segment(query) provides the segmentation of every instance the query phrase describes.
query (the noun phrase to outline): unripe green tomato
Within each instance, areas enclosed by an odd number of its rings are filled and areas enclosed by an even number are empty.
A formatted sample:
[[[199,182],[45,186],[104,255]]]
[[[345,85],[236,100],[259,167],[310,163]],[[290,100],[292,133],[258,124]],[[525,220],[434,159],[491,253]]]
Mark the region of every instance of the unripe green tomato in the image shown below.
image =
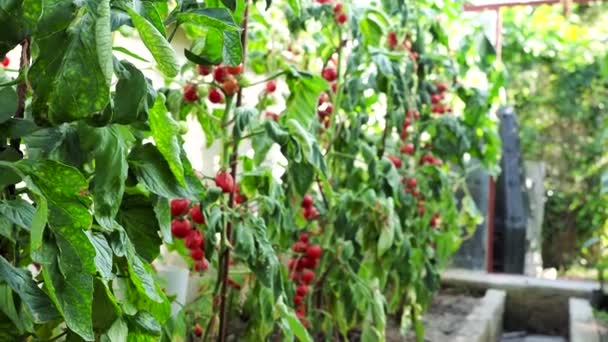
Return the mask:
[[[188,125],[186,121],[178,121],[179,127],[179,133],[180,135],[184,135],[189,132],[187,131],[189,130]]]

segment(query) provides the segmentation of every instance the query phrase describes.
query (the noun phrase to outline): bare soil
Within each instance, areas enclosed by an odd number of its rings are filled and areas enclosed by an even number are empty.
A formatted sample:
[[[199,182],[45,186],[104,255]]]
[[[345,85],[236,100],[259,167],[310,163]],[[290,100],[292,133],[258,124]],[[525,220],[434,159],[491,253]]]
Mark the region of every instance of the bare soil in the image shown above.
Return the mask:
[[[479,304],[480,298],[462,294],[444,293],[440,293],[434,299],[427,312],[423,317],[423,324],[425,328],[425,334],[424,341],[429,342],[441,342],[450,341],[451,337],[457,333],[467,315],[472,312],[475,306]],[[399,333],[399,327],[397,322],[391,320],[391,322],[387,327],[387,341],[392,342],[402,341],[413,342],[417,340],[413,331],[409,333],[405,339]]]

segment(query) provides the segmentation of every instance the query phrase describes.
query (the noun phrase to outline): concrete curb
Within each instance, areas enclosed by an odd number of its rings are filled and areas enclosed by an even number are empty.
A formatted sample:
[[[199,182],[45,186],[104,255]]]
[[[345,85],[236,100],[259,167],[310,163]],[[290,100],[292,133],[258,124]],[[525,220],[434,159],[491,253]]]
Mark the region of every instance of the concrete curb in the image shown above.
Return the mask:
[[[463,325],[454,337],[453,342],[495,342],[499,341],[502,334],[503,318],[505,308],[506,292],[502,290],[490,289],[486,292],[479,305],[467,316]]]
[[[482,272],[457,269],[449,269],[442,273],[442,284],[449,287],[464,288],[471,290],[500,289],[507,292],[504,327],[505,331],[517,331],[524,330],[532,334],[545,334],[559,336],[567,336],[569,332],[569,297],[591,298],[592,291],[600,287],[597,282],[588,282],[565,280],[553,280],[533,278],[519,275],[499,274],[489,274]]]
[[[595,321],[592,308],[588,300],[580,298],[570,298],[569,303],[570,336],[570,342],[599,342],[600,340],[599,332]]]

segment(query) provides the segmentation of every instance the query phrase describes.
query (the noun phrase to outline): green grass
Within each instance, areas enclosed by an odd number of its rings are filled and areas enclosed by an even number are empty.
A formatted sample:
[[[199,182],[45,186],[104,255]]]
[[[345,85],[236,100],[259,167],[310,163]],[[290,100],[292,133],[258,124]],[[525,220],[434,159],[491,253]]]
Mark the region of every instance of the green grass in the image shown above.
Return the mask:
[[[605,324],[608,324],[608,311],[593,309],[595,318]]]
[[[576,265],[564,270],[558,270],[558,278],[574,279],[589,280],[597,280],[597,271],[592,268],[588,268],[578,265]]]

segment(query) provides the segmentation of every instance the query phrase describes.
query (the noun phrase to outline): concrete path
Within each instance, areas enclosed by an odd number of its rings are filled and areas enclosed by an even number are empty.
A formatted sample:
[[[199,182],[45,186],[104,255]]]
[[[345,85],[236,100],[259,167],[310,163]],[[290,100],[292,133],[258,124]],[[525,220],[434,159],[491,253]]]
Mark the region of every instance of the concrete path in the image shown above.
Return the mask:
[[[516,335],[518,334],[513,334],[505,333],[499,342],[566,342],[565,338],[558,336],[532,335],[521,336],[522,334]]]
[[[595,282],[568,280],[549,280],[519,275],[503,274],[490,274],[483,272],[458,269],[448,269],[441,274],[442,285],[458,288],[460,287],[472,290],[484,290],[490,288],[503,290],[507,292],[504,327],[506,331],[525,331],[531,334],[546,334],[558,336],[567,336],[569,332],[569,298],[574,297],[589,299],[593,290],[599,288],[599,284]]]

